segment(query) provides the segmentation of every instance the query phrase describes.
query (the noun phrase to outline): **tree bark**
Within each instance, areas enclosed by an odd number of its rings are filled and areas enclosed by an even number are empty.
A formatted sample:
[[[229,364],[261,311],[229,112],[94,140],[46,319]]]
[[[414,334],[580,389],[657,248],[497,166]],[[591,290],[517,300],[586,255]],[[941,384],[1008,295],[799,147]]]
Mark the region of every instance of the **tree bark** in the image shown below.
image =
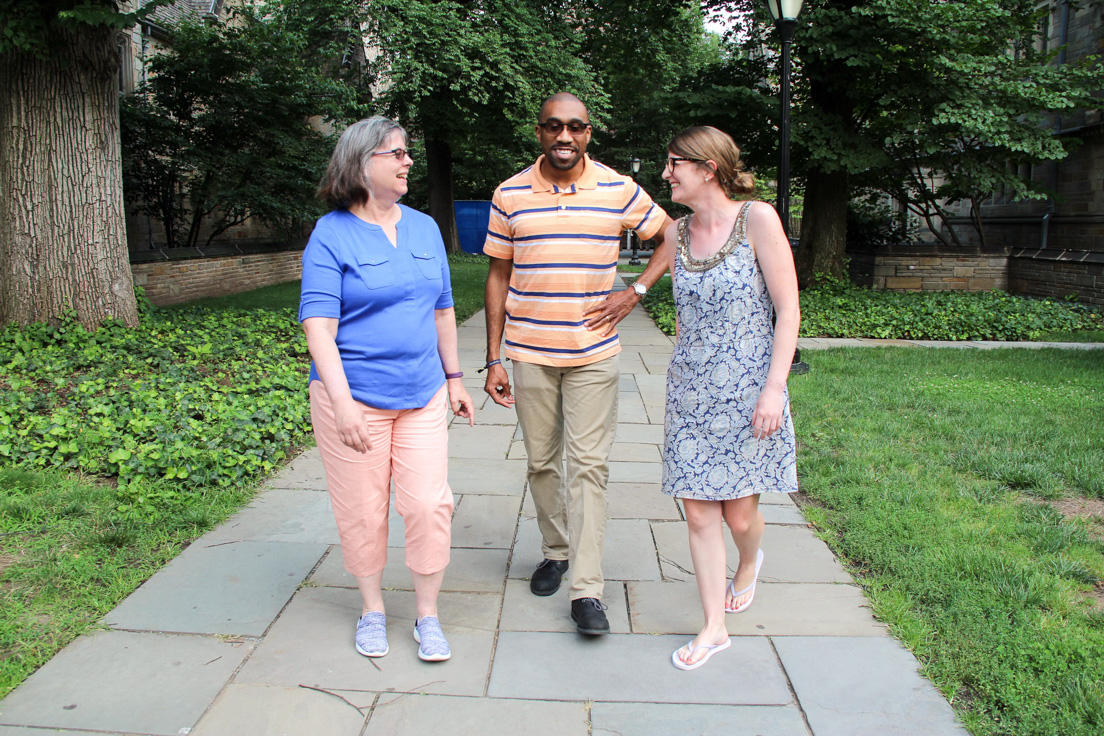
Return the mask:
[[[425,143],[427,160],[429,213],[440,229],[447,253],[458,253],[460,249],[455,214],[452,181],[452,158],[451,149],[447,141],[431,138],[428,134]]]
[[[135,327],[138,316],[125,232],[119,130],[116,31],[86,28],[78,32],[56,32],[50,42],[51,54],[42,59],[14,51],[0,55],[0,324],[24,324],[52,320],[71,308],[82,325],[92,330],[110,316]]]
[[[845,171],[826,172],[813,170],[807,173],[802,219],[800,243],[796,260],[799,284],[803,288],[816,282],[818,275],[828,275],[844,280],[848,278],[846,266],[846,218],[849,195],[849,174]]]

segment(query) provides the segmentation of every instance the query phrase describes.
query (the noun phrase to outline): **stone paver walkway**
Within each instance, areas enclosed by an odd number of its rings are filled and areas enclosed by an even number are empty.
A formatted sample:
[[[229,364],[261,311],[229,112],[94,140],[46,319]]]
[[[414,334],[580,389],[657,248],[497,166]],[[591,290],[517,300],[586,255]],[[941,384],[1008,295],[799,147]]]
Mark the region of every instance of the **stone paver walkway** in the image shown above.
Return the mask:
[[[462,357],[469,389],[481,407],[475,429],[455,421],[450,435],[450,479],[456,495],[452,557],[440,601],[440,617],[454,654],[447,663],[421,663],[412,634],[415,602],[403,560],[401,519],[392,517],[390,558],[384,579],[391,650],[386,657],[371,661],[355,653],[352,640],[360,603],[353,579],[345,572],[317,450],[307,451],[268,484],[251,505],[197,541],[104,618],[102,628],[80,637],[0,703],[0,736],[105,733],[209,736],[508,735],[552,736],[686,734],[789,736],[965,734],[944,698],[918,674],[917,662],[872,616],[863,594],[788,498],[765,498],[765,561],[756,601],[748,612],[728,617],[734,646],[694,672],[681,672],[670,664],[670,653],[698,631],[701,617],[681,508],[659,491],[665,373],[672,345],[638,309],[621,325],[623,371],[617,439],[611,464],[609,516],[604,560],[612,634],[588,639],[573,632],[565,586],[551,599],[531,596],[526,579],[541,556],[532,503],[526,492],[524,451],[514,413],[486,401],[476,369],[484,360],[482,313],[460,328]]]

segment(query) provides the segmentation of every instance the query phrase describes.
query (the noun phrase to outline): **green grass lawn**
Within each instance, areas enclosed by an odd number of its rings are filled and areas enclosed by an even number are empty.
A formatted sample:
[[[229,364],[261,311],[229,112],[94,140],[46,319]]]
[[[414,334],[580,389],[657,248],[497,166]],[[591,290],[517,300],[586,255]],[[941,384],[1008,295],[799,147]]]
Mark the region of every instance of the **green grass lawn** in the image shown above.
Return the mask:
[[[1104,352],[1012,349],[992,351],[886,348],[802,352],[813,371],[789,381],[799,444],[799,474],[805,513],[869,594],[874,611],[913,652],[974,734],[1087,736],[1104,732],[1104,427]],[[1081,518],[1062,512],[1075,509],[1097,514]]]

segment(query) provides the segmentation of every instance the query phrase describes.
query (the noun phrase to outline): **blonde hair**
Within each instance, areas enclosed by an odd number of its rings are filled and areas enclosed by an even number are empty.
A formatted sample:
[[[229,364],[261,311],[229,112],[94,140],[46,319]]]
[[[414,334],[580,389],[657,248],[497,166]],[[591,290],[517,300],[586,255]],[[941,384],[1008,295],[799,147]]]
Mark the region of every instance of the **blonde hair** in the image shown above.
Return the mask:
[[[754,191],[754,176],[745,170],[740,155],[740,149],[729,135],[720,130],[710,126],[694,126],[684,130],[676,135],[667,146],[669,152],[679,157],[695,160],[701,168],[712,171],[705,161],[711,160],[715,162],[718,182],[727,195],[731,196],[748,194]]]

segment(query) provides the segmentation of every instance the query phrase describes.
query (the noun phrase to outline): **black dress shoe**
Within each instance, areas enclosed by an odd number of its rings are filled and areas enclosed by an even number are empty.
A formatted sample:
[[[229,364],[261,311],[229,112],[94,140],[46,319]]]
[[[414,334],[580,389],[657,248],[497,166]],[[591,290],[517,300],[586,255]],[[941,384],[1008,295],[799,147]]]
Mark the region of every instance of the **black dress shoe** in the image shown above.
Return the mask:
[[[548,596],[553,594],[559,589],[563,575],[566,573],[569,564],[567,560],[556,560],[544,559],[537,567],[531,578],[530,587],[533,594],[540,596]]]
[[[589,635],[599,635],[608,633],[610,629],[607,617],[604,611],[608,608],[596,598],[582,598],[571,601],[571,618],[577,625],[579,633]]]

